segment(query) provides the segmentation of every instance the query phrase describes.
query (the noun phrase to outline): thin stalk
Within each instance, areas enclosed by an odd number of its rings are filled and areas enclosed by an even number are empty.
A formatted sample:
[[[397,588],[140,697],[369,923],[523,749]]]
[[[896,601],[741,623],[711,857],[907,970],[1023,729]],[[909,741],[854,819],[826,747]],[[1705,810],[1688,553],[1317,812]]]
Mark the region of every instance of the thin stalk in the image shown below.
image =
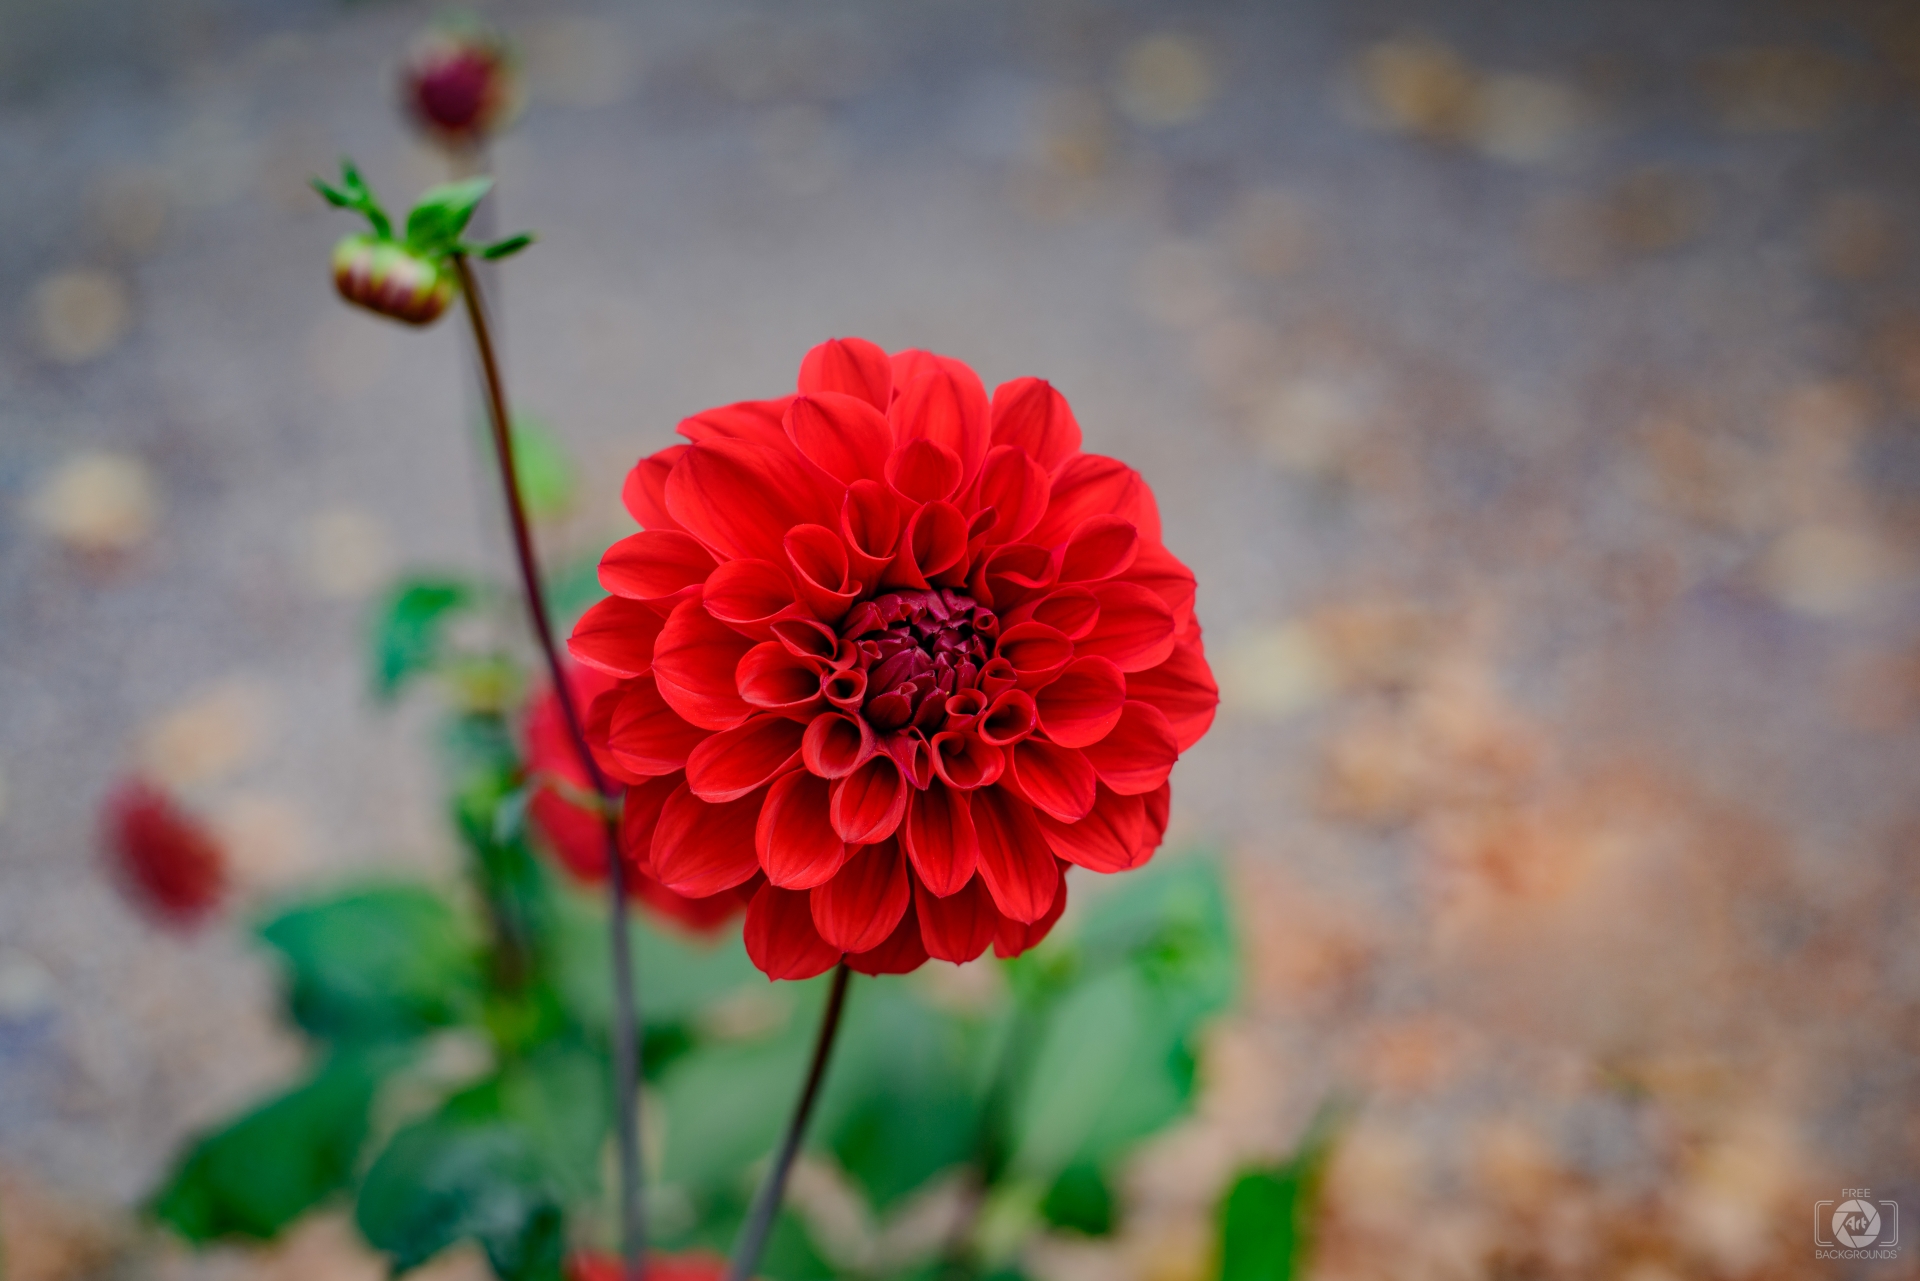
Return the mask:
[[[805,1132],[836,1039],[850,974],[844,961],[836,967],[830,992],[816,1039],[811,1065],[785,1134],[768,1175],[758,1191],[749,1216],[729,1264],[726,1281],[748,1281],[765,1248],[784,1195],[785,1186]]]
[[[543,653],[570,738],[599,799],[607,838],[611,947],[615,994],[613,1050],[618,1134],[622,1243],[628,1281],[643,1281],[645,1233],[642,1207],[638,1095],[640,1044],[627,909],[627,872],[619,848],[619,822],[610,804],[615,793],[588,745],[581,716],[559,656],[543,594],[528,521],[513,459],[511,420],[486,313],[473,271],[464,254],[452,256],[471,326],[485,386],[494,449],[498,462],[518,566],[536,640]]]

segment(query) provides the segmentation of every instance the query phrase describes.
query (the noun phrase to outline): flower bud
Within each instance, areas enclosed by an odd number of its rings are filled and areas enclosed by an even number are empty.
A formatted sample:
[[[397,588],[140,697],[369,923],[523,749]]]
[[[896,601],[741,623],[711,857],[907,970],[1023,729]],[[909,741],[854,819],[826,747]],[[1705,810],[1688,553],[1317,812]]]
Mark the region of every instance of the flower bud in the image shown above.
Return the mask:
[[[166,924],[187,928],[200,923],[216,909],[227,891],[226,853],[211,832],[163,791],[140,779],[124,780],[107,799],[104,806],[105,835],[113,867],[124,890],[136,904]]]
[[[421,128],[450,147],[472,148],[505,125],[518,108],[519,86],[510,51],[504,40],[483,28],[463,25],[428,29],[415,44],[402,70],[402,95],[407,110]]]
[[[336,246],[332,259],[335,284],[342,298],[382,315],[414,325],[426,325],[441,316],[456,293],[453,276],[444,266],[410,252],[398,243],[366,234],[346,237]]]

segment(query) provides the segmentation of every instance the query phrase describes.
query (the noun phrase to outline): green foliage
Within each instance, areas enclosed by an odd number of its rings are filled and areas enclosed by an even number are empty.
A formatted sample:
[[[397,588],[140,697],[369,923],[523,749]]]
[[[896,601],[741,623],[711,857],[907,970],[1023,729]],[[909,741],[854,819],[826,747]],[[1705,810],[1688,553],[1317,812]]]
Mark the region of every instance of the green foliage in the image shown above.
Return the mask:
[[[341,182],[338,190],[317,178],[311,180],[311,185],[333,207],[355,210],[366,217],[375,235],[384,240],[392,238],[392,228],[390,219],[351,161],[343,157],[341,164]]]
[[[376,614],[373,632],[374,688],[381,700],[392,700],[410,679],[433,668],[444,656],[445,624],[456,614],[475,605],[478,595],[469,583],[451,577],[407,580],[392,591]]]
[[[1076,1162],[1063,1170],[1041,1203],[1041,1212],[1050,1223],[1092,1236],[1106,1235],[1113,1229],[1115,1210],[1113,1195],[1098,1167],[1088,1162]]]
[[[552,518],[565,514],[573,506],[576,482],[573,466],[562,444],[545,421],[522,413],[513,419],[512,438],[515,471],[528,512],[536,518]]]
[[[498,260],[514,255],[534,243],[535,237],[529,233],[520,233],[495,242],[482,248],[478,255],[489,261]]]
[[[384,1068],[392,1065],[391,1057],[342,1054],[329,1061],[308,1081],[195,1142],[152,1202],[151,1213],[190,1241],[201,1243],[224,1237],[266,1239],[348,1183],[367,1132],[369,1109]]]
[[[481,939],[447,902],[426,888],[398,885],[361,889],[289,911],[261,927],[261,937],[284,957],[289,981],[288,1006],[294,1021],[315,1036],[349,1042],[408,1038],[472,1014],[480,1002],[483,982],[480,960]]]
[[[1334,1113],[1326,1110],[1316,1122],[1293,1157],[1279,1166],[1242,1172],[1221,1203],[1219,1249],[1220,1260],[1219,1281],[1288,1281],[1306,1274],[1313,1244],[1312,1227],[1326,1167],[1334,1147]]]
[[[438,185],[423,194],[408,215],[405,242],[408,249],[424,256],[439,257],[454,249],[480,202],[494,185],[490,177],[477,177],[462,181]]]

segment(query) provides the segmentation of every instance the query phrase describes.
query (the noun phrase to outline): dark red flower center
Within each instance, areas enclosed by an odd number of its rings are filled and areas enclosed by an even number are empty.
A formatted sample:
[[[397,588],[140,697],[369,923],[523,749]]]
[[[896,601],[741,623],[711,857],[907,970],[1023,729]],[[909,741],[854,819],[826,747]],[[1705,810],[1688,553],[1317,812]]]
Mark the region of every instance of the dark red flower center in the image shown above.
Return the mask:
[[[949,701],[979,688],[981,673],[989,661],[999,628],[997,616],[965,594],[951,589],[895,591],[855,605],[841,625],[841,637],[853,647],[853,664],[841,678],[849,694],[857,680],[849,675],[855,671],[865,674],[861,711],[873,728],[883,733],[912,726],[929,732],[940,728],[949,716]]]

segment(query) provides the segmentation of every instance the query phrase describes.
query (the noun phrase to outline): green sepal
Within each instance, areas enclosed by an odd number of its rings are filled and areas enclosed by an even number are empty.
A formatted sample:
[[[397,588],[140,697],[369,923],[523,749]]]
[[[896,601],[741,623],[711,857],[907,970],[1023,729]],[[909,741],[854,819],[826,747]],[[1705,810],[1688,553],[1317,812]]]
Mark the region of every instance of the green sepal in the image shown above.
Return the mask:
[[[478,256],[484,260],[493,261],[506,258],[519,252],[535,242],[536,236],[531,233],[521,233],[492,243],[478,249]]]
[[[340,189],[334,189],[318,178],[311,179],[311,185],[330,204],[336,207],[356,210],[367,218],[375,233],[381,239],[392,239],[392,227],[390,219],[350,159],[342,157]]]
[[[408,215],[406,233],[406,245],[411,251],[436,258],[456,250],[459,240],[480,202],[492,188],[493,180],[488,177],[477,177],[468,180],[435,186],[424,193]]]

